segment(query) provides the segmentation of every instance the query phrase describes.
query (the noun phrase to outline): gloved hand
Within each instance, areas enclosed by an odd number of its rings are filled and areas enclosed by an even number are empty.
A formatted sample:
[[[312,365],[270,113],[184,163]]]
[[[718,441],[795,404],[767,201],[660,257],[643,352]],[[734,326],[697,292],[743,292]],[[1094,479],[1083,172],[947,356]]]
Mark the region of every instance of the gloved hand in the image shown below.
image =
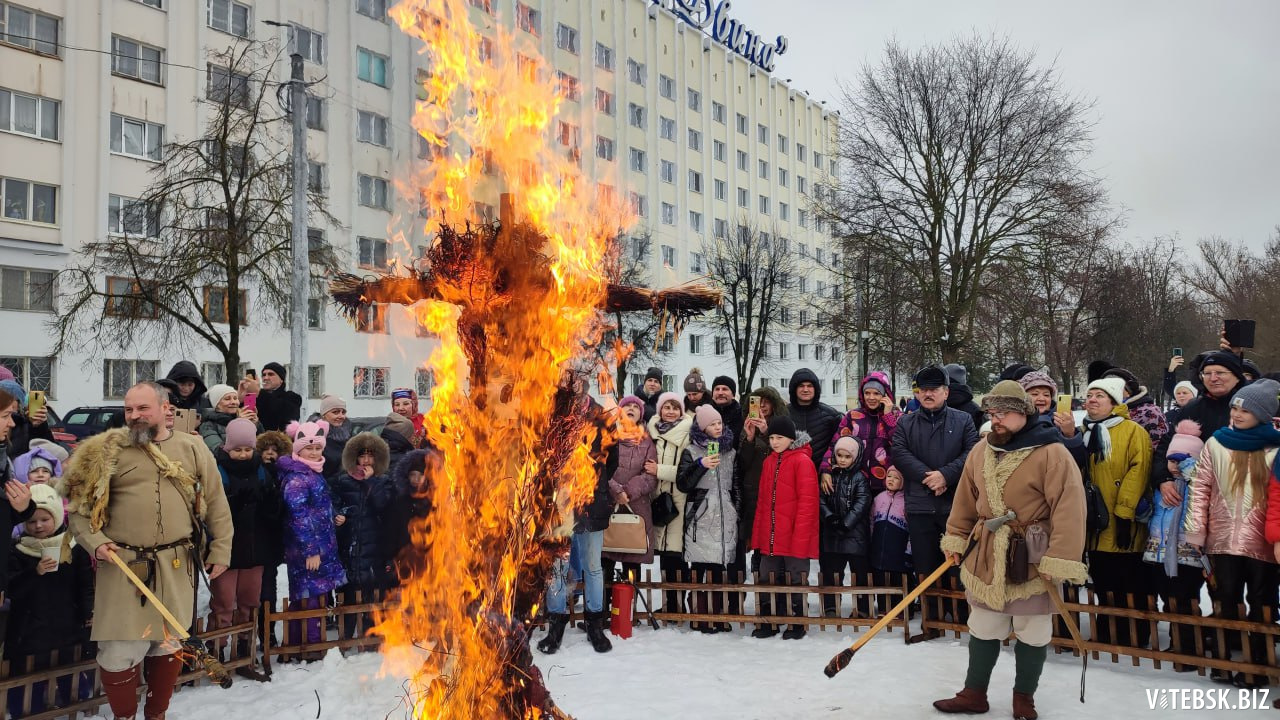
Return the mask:
[[[1133,536],[1132,521],[1116,517],[1114,520],[1114,526],[1115,530],[1114,535],[1116,545],[1118,549],[1123,550],[1129,549],[1133,541]]]

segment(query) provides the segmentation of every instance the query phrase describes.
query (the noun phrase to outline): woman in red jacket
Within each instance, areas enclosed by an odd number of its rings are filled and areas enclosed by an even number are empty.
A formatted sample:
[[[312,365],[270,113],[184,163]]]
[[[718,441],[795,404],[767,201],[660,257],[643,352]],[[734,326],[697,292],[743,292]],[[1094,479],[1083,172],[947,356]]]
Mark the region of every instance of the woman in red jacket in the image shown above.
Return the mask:
[[[799,433],[790,417],[771,418],[768,427],[769,442],[772,451],[763,462],[751,547],[762,555],[758,577],[768,584],[777,581],[787,584],[806,586],[810,561],[818,556],[819,499],[817,474],[813,462],[807,433]],[[805,594],[790,594],[790,615],[798,617],[806,615]],[[763,623],[752,633],[753,637],[766,638],[778,634],[778,627]],[[805,635],[805,626],[794,624],[783,635],[784,639],[799,639]],[[771,597],[767,594],[760,597],[760,615],[769,616],[772,610]]]

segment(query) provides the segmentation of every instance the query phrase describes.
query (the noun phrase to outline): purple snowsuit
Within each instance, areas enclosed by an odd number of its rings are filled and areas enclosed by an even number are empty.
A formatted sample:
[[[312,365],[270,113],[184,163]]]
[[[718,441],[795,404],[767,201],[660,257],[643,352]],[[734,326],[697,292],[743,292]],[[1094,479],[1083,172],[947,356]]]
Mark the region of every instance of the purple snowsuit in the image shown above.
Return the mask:
[[[331,591],[346,583],[346,576],[338,555],[332,504],[326,483],[321,475],[293,457],[280,457],[277,464],[285,506],[284,558],[287,568],[292,609],[313,609],[323,606]],[[319,642],[322,638],[319,618],[306,620],[306,642]],[[292,644],[299,641],[300,623],[291,621],[286,642]],[[320,555],[320,567],[314,571],[306,570],[306,558]]]

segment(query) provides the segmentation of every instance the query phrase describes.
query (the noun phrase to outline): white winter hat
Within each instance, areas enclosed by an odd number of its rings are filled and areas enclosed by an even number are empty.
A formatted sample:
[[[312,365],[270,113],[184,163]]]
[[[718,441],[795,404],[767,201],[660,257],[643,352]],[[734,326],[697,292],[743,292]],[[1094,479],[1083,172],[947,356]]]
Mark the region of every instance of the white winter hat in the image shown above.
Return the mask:
[[[237,394],[237,390],[229,385],[223,384],[217,384],[210,388],[207,392],[208,399],[212,407],[216,409],[220,402],[228,395]]]
[[[1119,377],[1105,377],[1094,381],[1088,385],[1087,390],[1101,390],[1113,399],[1114,404],[1119,405],[1123,404],[1125,384],[1124,379]]]

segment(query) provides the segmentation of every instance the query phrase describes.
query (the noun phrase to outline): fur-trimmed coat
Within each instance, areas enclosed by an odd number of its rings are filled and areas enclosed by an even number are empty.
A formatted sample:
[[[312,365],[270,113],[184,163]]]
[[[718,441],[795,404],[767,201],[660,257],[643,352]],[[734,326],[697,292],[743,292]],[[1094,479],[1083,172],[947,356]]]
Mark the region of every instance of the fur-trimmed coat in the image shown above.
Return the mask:
[[[964,553],[971,535],[976,536],[977,546],[960,568],[968,601],[995,611],[1015,615],[1051,614],[1052,606],[1037,568],[1056,579],[1084,583],[1087,568],[1082,561],[1086,541],[1084,493],[1080,472],[1067,450],[1057,441],[1009,451],[997,450],[984,439],[976,445],[964,464],[941,547],[944,552]],[[1028,583],[1012,584],[1006,580],[1009,541],[1015,530],[1027,538],[1030,563]],[[1005,515],[1010,508],[1016,513],[1016,519],[992,533],[986,530],[985,520]]]
[[[344,446],[342,463],[343,471],[332,484],[335,515],[345,517],[344,523],[336,530],[339,555],[346,573],[348,582],[366,588],[390,586],[391,576],[390,559],[387,555],[383,534],[385,514],[396,497],[395,486],[388,473],[390,453],[387,444],[374,434],[365,432],[355,435]],[[352,473],[358,465],[359,456],[368,449],[373,455],[372,475],[366,478],[356,479]]]
[[[194,483],[190,484],[164,476],[155,459],[145,451],[130,444],[126,429],[114,429],[84,440],[71,458],[63,482],[63,495],[68,498],[68,525],[78,544],[91,554],[106,541],[150,549],[192,537],[191,492],[198,488],[202,499],[197,511],[209,529],[206,563],[229,566],[233,536],[233,521],[218,467],[212,454],[199,437],[179,432],[154,445],[162,461]],[[150,602],[141,603],[140,594],[116,565],[105,561],[97,566],[92,639],[96,641],[121,640],[137,641],[164,635],[165,620]],[[189,548],[180,546],[158,552],[152,591],[185,627],[191,626],[195,580]],[[122,548],[120,558],[127,562],[135,560],[135,552]]]

